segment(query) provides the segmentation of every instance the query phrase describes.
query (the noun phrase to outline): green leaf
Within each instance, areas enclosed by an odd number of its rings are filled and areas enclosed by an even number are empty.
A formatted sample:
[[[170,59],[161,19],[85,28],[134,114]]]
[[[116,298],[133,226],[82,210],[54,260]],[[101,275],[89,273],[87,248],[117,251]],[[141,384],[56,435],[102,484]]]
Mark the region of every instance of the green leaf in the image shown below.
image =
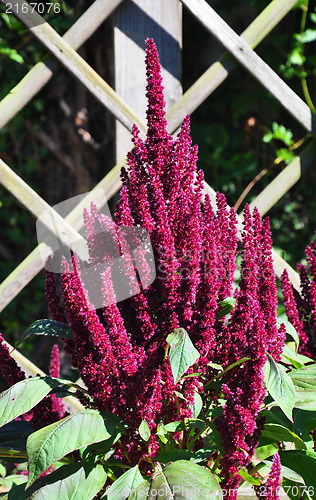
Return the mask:
[[[258,485],[260,485],[260,481],[259,479],[252,476],[245,471],[245,470],[242,469],[238,471],[238,474],[246,481],[251,484]]]
[[[282,464],[296,472],[304,479],[306,486],[314,488],[314,493],[316,490],[316,477],[315,473],[316,467],[316,452],[309,450],[289,450],[287,451],[280,451],[279,453]]]
[[[296,352],[299,346],[299,338],[298,334],[293,326],[286,318],[282,319],[278,318],[277,320],[277,324],[278,328],[280,327],[282,323],[283,323],[286,329],[286,333],[294,340],[296,347]]]
[[[314,393],[316,392],[316,362],[315,364],[310,365],[303,369],[294,370],[289,374],[295,388],[299,391],[306,391]]]
[[[33,377],[35,378],[26,379],[19,382],[0,394],[0,427],[11,421],[22,414],[26,413],[39,403],[50,391],[53,388],[61,384],[60,380],[50,377]]]
[[[144,479],[139,471],[138,465],[135,466],[127,471],[114,482],[107,491],[107,500],[124,500],[129,497],[133,490],[139,486],[140,484],[144,482]]]
[[[288,418],[292,421],[292,412],[295,402],[295,392],[292,380],[285,370],[283,366],[275,362],[273,358],[267,353],[267,361],[264,367],[264,378],[267,389],[273,399],[279,406]]]
[[[295,443],[296,449],[306,449],[306,445],[302,439],[292,431],[285,427],[279,424],[271,423],[266,423],[263,430],[261,435],[277,440],[275,441],[291,442]]]
[[[183,328],[175,329],[167,338],[167,343],[171,346],[169,352],[169,359],[174,379],[175,385],[182,376],[188,369],[191,366],[196,362],[200,355],[196,348],[194,346],[188,334]]]
[[[60,467],[55,471],[46,476],[40,478],[29,488],[25,492],[26,498],[34,500],[92,500],[97,494],[106,482],[107,474],[103,466],[99,464],[85,463],[72,463]]]
[[[181,498],[182,500],[209,499],[214,497],[219,500],[223,500],[222,491],[214,474],[210,471],[190,461],[183,460],[179,460],[167,465],[162,471],[155,474],[150,480],[143,483],[130,495],[129,500],[141,500],[159,498],[159,500],[177,500]]]
[[[199,416],[203,406],[203,402],[201,397],[199,393],[195,391],[194,396],[194,404],[188,406],[192,409],[193,413],[193,417],[194,419],[198,417]]]
[[[1,487],[6,487],[11,488],[12,486],[12,484],[22,484],[26,483],[27,479],[28,478],[24,475],[12,474],[14,475],[5,476],[7,477],[1,479],[0,484],[1,482]]]
[[[56,337],[66,338],[70,339],[73,338],[73,333],[69,325],[64,323],[53,320],[47,319],[40,319],[31,324],[24,332],[14,347],[17,347],[29,337],[33,335],[58,336]]]
[[[168,433],[164,425],[164,424],[160,423],[162,424],[158,424],[156,433],[159,437],[161,441],[165,444],[167,444],[168,440]]]
[[[119,423],[119,419],[114,415],[107,413],[103,413],[93,410],[82,410],[35,432],[28,437],[27,444],[27,449],[29,460],[29,473],[28,486],[32,484],[39,475],[55,462],[59,460],[69,453],[81,447],[109,439],[113,433],[114,434]]]
[[[150,437],[151,433],[150,429],[147,423],[143,420],[140,425],[139,427],[139,431],[140,435],[144,441],[148,441]]]
[[[237,300],[232,297],[227,297],[219,304],[220,308],[216,315],[216,319],[218,320],[222,318],[226,315],[230,313],[235,306]]]

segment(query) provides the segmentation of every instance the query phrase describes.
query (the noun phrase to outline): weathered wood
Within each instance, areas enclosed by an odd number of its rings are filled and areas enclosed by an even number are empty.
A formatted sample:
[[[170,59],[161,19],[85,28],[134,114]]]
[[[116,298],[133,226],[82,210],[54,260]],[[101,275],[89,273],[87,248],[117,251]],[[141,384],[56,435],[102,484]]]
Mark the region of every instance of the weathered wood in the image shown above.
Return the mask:
[[[43,87],[50,79],[54,72],[59,66],[57,60],[47,59],[36,64],[10,92],[9,94],[0,101],[0,129],[6,125]],[[123,0],[96,0],[84,13],[65,34],[63,38],[72,48],[76,50],[87,40],[122,1]]]
[[[291,188],[300,178],[303,172],[307,170],[310,166],[315,164],[316,154],[316,144],[314,140],[310,145],[305,148],[302,153],[298,156],[275,177],[249,205],[252,210],[256,206],[263,217]]]
[[[180,0],[168,0],[168,7],[166,8],[166,0],[125,0],[115,12],[114,43],[115,89],[119,95],[144,122],[146,118],[146,109],[147,103],[145,94],[146,80],[146,73],[144,61],[145,57],[145,38],[153,38],[158,48],[162,71],[166,109],[170,108],[179,98],[182,94],[181,81],[182,17],[182,6]],[[130,133],[117,121],[116,128],[116,155],[117,161],[124,156],[132,146]]]
[[[309,132],[315,133],[315,121],[313,113],[304,101],[249,47],[249,46],[242,38],[238,36],[220,16],[203,0],[181,0],[183,3],[191,12],[226,49],[279,101],[286,110],[290,112],[299,123]]]
[[[8,305],[29,282],[40,272],[43,267],[43,257],[48,258],[52,253],[50,246],[43,243],[33,250],[12,272],[0,285],[0,312]],[[121,162],[114,167],[91,191],[88,196],[90,201],[94,201],[99,206],[104,201],[108,200],[117,192],[121,185],[119,175],[121,168],[125,162],[125,157]],[[84,206],[88,203],[86,197],[75,207],[65,219],[66,223],[71,224],[78,232],[81,228],[82,224],[82,214]],[[101,188],[104,194],[102,200],[97,198]]]
[[[15,0],[15,3],[10,3],[14,14],[29,30],[54,56],[72,74],[105,106],[109,109],[116,118],[126,127],[131,130],[133,123],[136,123],[140,130],[144,132],[146,128],[144,123],[102,78],[98,75],[70,45],[47,23],[44,20],[40,15],[32,11],[32,7],[24,0]],[[0,0],[5,5],[9,4],[7,0]]]
[[[187,114],[192,114],[226,78],[231,71],[236,67],[236,61],[227,53],[223,53],[219,60],[211,65],[178,100],[167,113],[168,127],[171,133],[178,128],[179,124]],[[242,34],[241,36],[248,44],[251,48],[255,48],[285,16],[293,7],[297,2],[297,0],[273,0],[257,17]]]

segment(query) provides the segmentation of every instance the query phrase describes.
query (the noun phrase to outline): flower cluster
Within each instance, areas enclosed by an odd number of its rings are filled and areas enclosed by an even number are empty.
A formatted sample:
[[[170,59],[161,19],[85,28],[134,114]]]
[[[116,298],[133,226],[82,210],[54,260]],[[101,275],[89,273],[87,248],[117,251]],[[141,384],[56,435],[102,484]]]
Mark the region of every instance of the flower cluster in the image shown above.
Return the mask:
[[[306,253],[307,267],[301,264],[297,264],[297,268],[300,276],[301,292],[296,291],[290,282],[286,269],[281,278],[281,285],[287,317],[297,331],[300,341],[299,352],[313,358],[316,358],[316,265],[316,240],[311,242],[311,245],[306,247]]]
[[[217,426],[221,433],[222,443],[226,453],[221,462],[224,479],[223,483],[226,489],[236,491],[240,482],[238,471],[243,465],[247,465],[254,452],[260,433],[262,421],[257,422],[257,417],[265,395],[263,387],[263,369],[266,359],[266,352],[270,353],[277,362],[280,358],[285,338],[284,326],[277,328],[276,323],[277,298],[275,280],[271,256],[271,238],[267,219],[262,223],[259,213],[256,208],[252,217],[246,205],[244,212],[244,229],[242,241],[244,250],[241,266],[242,276],[237,293],[237,303],[229,321],[222,334],[222,353],[228,366],[244,358],[249,359],[227,374],[225,383],[222,388],[226,402],[223,411],[217,422]]]
[[[93,400],[94,407],[113,412],[129,424],[129,432],[122,437],[116,451],[118,457],[128,453],[130,458],[140,460],[145,454],[154,456],[158,448],[155,430],[158,423],[192,417],[192,407],[196,392],[202,391],[203,383],[215,374],[210,362],[220,363],[224,367],[246,356],[249,360],[227,374],[223,391],[227,402],[218,424],[226,456],[222,459],[223,485],[233,489],[240,483],[235,470],[248,463],[257,443],[260,427],[256,420],[264,395],[262,369],[266,359],[266,350],[278,361],[284,340],[284,330],[276,327],[276,290],[271,254],[271,239],[268,220],[263,223],[257,210],[252,216],[246,207],[244,219],[242,279],[236,294],[236,306],[227,325],[224,319],[215,319],[222,300],[232,295],[237,253],[237,228],[235,211],[228,208],[224,196],[218,193],[216,207],[212,207],[208,194],[203,198],[203,172],[196,169],[197,148],[191,144],[189,118],[185,119],[176,140],[169,135],[165,117],[163,91],[158,55],[154,42],[148,38],[146,55],[148,109],[147,114],[148,130],[145,140],[141,139],[139,130],[133,126],[133,148],[127,157],[127,167],[122,169],[121,177],[123,186],[115,214],[115,223],[99,212],[94,204],[84,215],[91,267],[96,275],[101,261],[103,270],[95,280],[95,290],[86,289],[82,275],[83,265],[75,254],[70,262],[64,261],[61,279],[62,301],[57,294],[57,277],[46,271],[46,294],[52,319],[69,323],[73,332],[73,340],[66,340],[66,348]],[[118,229],[132,226],[144,228],[148,233],[153,247],[157,276],[153,283],[138,294],[134,293],[136,267],[129,258],[123,233]],[[193,375],[175,384],[166,350],[166,337],[177,327],[184,327],[200,354],[199,362],[186,372]],[[119,250],[123,279],[131,293],[129,299],[116,303],[111,247]],[[139,437],[138,428],[142,420],[146,421],[152,432],[148,445]],[[145,253],[139,252],[138,261],[143,277],[148,273],[149,264]],[[103,294],[107,302],[102,309],[93,309],[93,294]]]

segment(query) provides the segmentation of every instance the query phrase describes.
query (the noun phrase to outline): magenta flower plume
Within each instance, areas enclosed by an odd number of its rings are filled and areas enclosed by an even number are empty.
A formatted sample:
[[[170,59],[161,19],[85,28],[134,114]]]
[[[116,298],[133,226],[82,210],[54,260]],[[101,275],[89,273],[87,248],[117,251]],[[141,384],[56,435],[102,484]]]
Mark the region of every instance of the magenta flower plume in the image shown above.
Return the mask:
[[[10,355],[9,349],[5,343],[3,338],[0,333],[0,374],[2,378],[6,381],[9,387],[20,381],[26,379],[25,374],[17,364],[15,360]]]
[[[227,374],[225,383],[222,388],[224,397],[226,401],[223,411],[217,422],[217,426],[221,434],[223,447],[226,453],[221,460],[221,464],[223,477],[222,484],[225,489],[230,491],[229,499],[234,500],[241,478],[238,474],[238,470],[249,463],[259,439],[261,431],[262,421],[258,420],[258,416],[265,394],[263,387],[263,367],[266,361],[266,350],[278,361],[284,344],[284,333],[283,329],[278,330],[276,324],[276,306],[277,308],[275,281],[272,264],[270,235],[267,222],[262,222],[257,210],[251,215],[247,205],[244,210],[243,253],[241,267],[242,275],[236,306],[224,331],[223,340],[224,357],[229,365],[243,358],[250,358]]]
[[[223,461],[223,485],[234,486],[240,480],[230,478],[236,470],[249,462],[260,433],[260,424],[257,417],[264,396],[262,371],[268,350],[278,361],[283,346],[285,330],[276,327],[276,292],[271,253],[271,239],[268,221],[262,222],[257,210],[252,216],[246,207],[243,242],[244,250],[240,288],[236,293],[237,303],[229,323],[225,326],[225,319],[216,319],[221,301],[232,295],[237,253],[237,222],[234,210],[228,208],[224,195],[218,194],[213,208],[209,196],[203,197],[204,180],[202,171],[197,169],[197,147],[191,145],[189,116],[185,118],[177,137],[173,139],[167,131],[162,83],[158,54],[153,40],[147,39],[146,44],[147,97],[147,135],[143,141],[136,126],[132,129],[133,149],[127,156],[127,164],[121,173],[122,187],[114,222],[99,214],[94,204],[84,215],[90,262],[96,274],[93,289],[88,292],[81,276],[79,259],[75,255],[70,263],[64,263],[61,285],[63,296],[62,307],[55,290],[57,285],[49,274],[46,281],[51,317],[69,323],[73,332],[72,359],[89,391],[96,408],[115,412],[129,425],[129,430],[120,440],[132,460],[141,460],[147,453],[154,457],[159,447],[155,431],[159,422],[169,422],[193,416],[192,407],[196,394],[202,391],[203,381],[214,377],[214,369],[209,366],[210,361],[226,366],[244,357],[250,357],[248,361],[228,373],[223,390],[227,403],[219,423],[225,454]],[[178,327],[185,328],[200,355],[198,364],[189,368],[187,374],[193,375],[175,384],[166,350],[168,335]],[[143,251],[137,255],[138,269],[129,257],[128,239],[123,231],[131,227],[146,229],[152,245],[157,277],[150,286],[142,286],[140,293],[135,294],[135,276],[149,277],[149,264]],[[115,257],[119,257],[122,281],[131,297],[117,303],[113,264]],[[147,445],[140,437],[138,428],[143,419],[152,431]],[[94,295],[104,299],[103,308],[96,311],[92,307]],[[125,454],[117,443],[116,454],[124,460]],[[103,271],[97,274],[98,263],[103,263]],[[138,248],[136,235],[134,248]]]
[[[281,473],[281,466],[279,454],[275,453],[273,460],[271,469],[266,484],[266,490],[267,494],[266,496],[266,500],[279,500],[280,496]]]
[[[301,292],[296,291],[290,282],[286,270],[281,277],[281,285],[287,317],[297,331],[300,341],[299,348],[299,352],[312,358],[316,359],[316,240],[311,242],[311,245],[306,247],[306,253],[307,267],[301,264],[297,264],[297,268],[300,276]]]
[[[58,378],[60,377],[60,368],[59,349],[57,344],[54,344],[51,354],[49,372],[50,376]],[[65,406],[62,401],[62,399],[54,395],[50,396],[52,403],[52,407],[53,411],[57,413],[61,420],[65,415]]]

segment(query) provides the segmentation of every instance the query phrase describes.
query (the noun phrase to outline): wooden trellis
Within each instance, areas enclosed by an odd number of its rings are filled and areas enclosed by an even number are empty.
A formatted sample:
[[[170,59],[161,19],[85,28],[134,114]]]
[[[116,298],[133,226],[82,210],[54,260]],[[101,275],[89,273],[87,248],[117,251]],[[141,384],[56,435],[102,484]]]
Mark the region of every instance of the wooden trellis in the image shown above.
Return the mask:
[[[0,128],[9,122],[36,94],[49,80],[60,63],[88,89],[115,117],[119,124],[118,129],[123,135],[122,126],[129,131],[134,123],[145,133],[144,117],[135,112],[129,104],[128,92],[118,88],[120,96],[93,70],[76,51],[98,28],[103,21],[118,8],[132,8],[144,13],[149,22],[168,34],[164,38],[181,47],[181,8],[183,4],[222,45],[227,51],[181,96],[179,78],[176,68],[173,77],[173,93],[170,98],[167,117],[170,134],[176,131],[185,115],[192,113],[224,80],[234,68],[238,62],[270,92],[289,113],[311,134],[315,136],[315,117],[309,108],[271,68],[254,52],[255,48],[296,4],[298,0],[273,0],[239,37],[220,16],[203,0],[154,0],[155,8],[147,10],[152,0],[96,0],[62,38],[51,26],[23,0],[15,0],[12,4],[12,12],[46,48],[53,55],[53,60],[38,63],[0,103]],[[256,198],[250,205],[258,207],[262,217],[298,181],[302,172],[314,162],[316,157],[315,140],[279,174]],[[40,251],[38,246],[6,279],[0,286],[0,312],[4,309],[43,267]],[[54,210],[7,165],[0,158],[0,181],[36,218],[44,211]],[[124,157],[100,182],[88,195],[92,201],[101,186],[105,192],[108,201],[120,188],[119,171],[124,162]],[[66,234],[76,235],[81,223],[82,204],[79,204],[65,219],[58,219]],[[275,272],[278,277],[286,267],[295,288],[299,289],[298,274],[273,250]],[[205,189],[214,201],[216,192],[205,182]],[[49,245],[42,243],[42,250],[48,256],[51,252]],[[121,17],[115,28],[125,24]],[[116,150],[121,156],[122,145]],[[173,23],[175,33],[169,33]],[[7,0],[0,0],[5,5],[9,4]],[[166,11],[166,2],[171,8]]]

